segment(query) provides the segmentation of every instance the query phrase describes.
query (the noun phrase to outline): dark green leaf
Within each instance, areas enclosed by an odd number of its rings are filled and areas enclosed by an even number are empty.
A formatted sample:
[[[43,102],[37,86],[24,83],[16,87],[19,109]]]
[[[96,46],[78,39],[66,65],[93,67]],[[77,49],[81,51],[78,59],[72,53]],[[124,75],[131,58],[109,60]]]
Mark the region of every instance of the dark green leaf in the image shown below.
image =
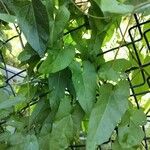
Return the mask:
[[[90,62],[86,61],[84,62],[83,63],[83,68],[81,68],[80,64],[76,62],[73,62],[70,66],[72,73],[72,78],[76,93],[77,97],[77,99],[79,102],[84,111],[89,115],[91,111],[96,98],[96,72],[94,67]]]
[[[57,11],[55,15],[55,16],[54,20],[53,18],[51,18],[51,22],[49,23],[50,25],[50,41],[49,41],[51,46],[53,46],[54,43],[59,39],[63,37],[63,32],[64,28],[66,25],[69,19],[70,15],[70,13],[66,7],[67,6],[62,5]]]
[[[62,49],[58,51],[57,50],[53,51],[49,51],[48,57],[46,59],[42,64],[39,69],[39,72],[44,73],[54,73],[64,69],[70,64],[73,59],[75,54],[75,50],[74,47],[70,46],[67,46]]]

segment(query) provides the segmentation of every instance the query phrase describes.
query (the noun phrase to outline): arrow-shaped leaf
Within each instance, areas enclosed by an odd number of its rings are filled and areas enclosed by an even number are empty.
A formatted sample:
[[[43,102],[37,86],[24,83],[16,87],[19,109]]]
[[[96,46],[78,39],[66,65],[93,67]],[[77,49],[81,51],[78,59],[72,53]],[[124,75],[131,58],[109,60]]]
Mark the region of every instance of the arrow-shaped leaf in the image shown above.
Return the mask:
[[[119,122],[121,118],[127,109],[128,107],[128,103],[129,89],[127,81],[121,81],[117,84],[119,85],[114,86],[111,84],[106,84],[100,87],[100,96],[97,103],[96,104],[92,111],[89,122],[88,134],[87,141],[87,150],[95,150],[97,145],[99,145],[107,141],[111,135],[114,129]]]

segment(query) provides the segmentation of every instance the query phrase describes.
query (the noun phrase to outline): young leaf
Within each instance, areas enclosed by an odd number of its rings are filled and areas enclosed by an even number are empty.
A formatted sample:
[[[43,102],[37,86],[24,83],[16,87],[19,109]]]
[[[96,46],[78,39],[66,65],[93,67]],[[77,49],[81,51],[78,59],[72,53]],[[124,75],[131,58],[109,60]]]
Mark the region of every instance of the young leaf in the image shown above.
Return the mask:
[[[121,81],[117,84],[119,85],[114,86],[110,84],[106,84],[100,87],[100,98],[99,96],[98,101],[95,105],[90,116],[88,132],[87,141],[87,150],[95,150],[97,145],[99,145],[103,143],[108,140],[117,124],[118,124],[121,118],[127,109],[128,108],[128,104],[129,88],[127,81]]]
[[[83,70],[81,67],[77,62],[73,62],[70,66],[72,73],[72,78],[76,93],[77,97],[77,99],[79,102],[84,111],[89,115],[91,112],[93,105],[95,101],[96,95],[96,72],[94,66],[88,61],[84,61],[83,64]]]
[[[55,73],[66,68],[68,65],[69,67],[69,65],[73,59],[75,54],[75,50],[74,47],[70,46],[67,46],[58,51],[57,50],[53,51],[49,51],[48,57],[46,59],[42,64],[39,69],[39,72],[47,74],[48,73]]]

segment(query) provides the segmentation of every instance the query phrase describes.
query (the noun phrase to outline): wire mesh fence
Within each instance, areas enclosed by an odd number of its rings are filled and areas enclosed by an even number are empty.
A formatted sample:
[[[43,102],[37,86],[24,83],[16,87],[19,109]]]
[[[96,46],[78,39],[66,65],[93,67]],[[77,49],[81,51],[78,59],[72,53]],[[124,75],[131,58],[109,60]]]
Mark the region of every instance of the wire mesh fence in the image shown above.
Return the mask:
[[[116,47],[106,50],[102,53],[98,54],[98,56],[103,56],[112,52],[115,52],[120,50],[121,52],[126,49],[133,60],[133,64],[132,67],[125,71],[125,72],[127,76],[130,87],[131,90],[130,95],[131,100],[135,102],[137,109],[141,108],[141,103],[138,99],[144,95],[149,94],[150,92],[149,87],[150,89],[150,60],[146,61],[146,63],[140,58],[141,53],[147,54],[150,53],[150,41],[149,37],[150,31],[150,20],[144,21],[140,20],[138,15],[134,14],[134,18],[135,24],[134,26],[128,28],[127,30],[128,40],[124,39],[122,44]],[[2,51],[0,51],[0,59],[2,64],[3,64],[0,68],[4,73],[5,75],[5,79],[4,77],[3,82],[0,86],[0,88],[4,88],[8,90],[7,87],[9,87],[10,93],[11,91],[15,97],[15,92],[11,83],[11,79],[12,80],[17,77],[18,78],[24,78],[25,76],[24,72],[27,70],[18,70],[15,72],[11,71],[7,65],[5,61],[5,59],[2,53]],[[149,111],[150,113],[150,108],[149,108],[146,113],[147,117],[147,125],[142,127],[143,130],[145,134],[145,136],[142,143],[143,147],[147,150],[149,149],[148,144],[150,140],[150,137],[147,136],[147,128],[150,127],[150,116]],[[80,150],[85,149],[85,145],[81,145],[74,145],[70,146],[70,149],[75,150]],[[15,36],[11,38],[2,43],[2,44],[6,44],[14,38],[18,37],[19,35]],[[114,141],[111,138],[106,142],[102,144],[110,144]],[[102,149],[102,145],[97,147],[99,148],[97,149]],[[144,46],[139,44],[141,41],[143,44],[144,42]],[[117,127],[115,128],[116,132],[117,132]],[[123,33],[120,31],[122,35],[123,37]],[[141,48],[139,48],[139,45],[140,45]],[[132,46],[132,50],[131,52],[131,48]],[[147,28],[144,27],[147,26]],[[136,85],[135,83],[136,80]]]

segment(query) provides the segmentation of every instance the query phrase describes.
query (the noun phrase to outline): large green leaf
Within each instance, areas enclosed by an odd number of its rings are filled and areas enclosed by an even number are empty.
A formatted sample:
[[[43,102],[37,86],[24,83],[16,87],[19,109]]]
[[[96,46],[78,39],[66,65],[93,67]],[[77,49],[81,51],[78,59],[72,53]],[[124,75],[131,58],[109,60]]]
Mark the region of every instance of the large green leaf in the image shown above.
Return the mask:
[[[130,5],[126,5],[121,3],[121,2],[116,1],[118,0],[110,0],[112,1],[108,0],[94,0],[99,6],[102,10],[104,12],[114,13],[121,14],[131,13],[134,9],[134,6]]]
[[[39,72],[44,73],[54,73],[64,69],[68,66],[69,66],[69,65],[73,59],[75,54],[75,50],[74,47],[70,46],[66,46],[66,47],[62,49],[57,51],[58,50],[53,51],[49,51],[48,57],[46,59],[42,64],[39,69]]]
[[[91,111],[94,103],[95,103],[96,95],[96,72],[94,66],[88,61],[84,61],[83,63],[83,67],[82,69],[78,62],[73,62],[70,66],[72,73],[72,78],[76,93],[77,97],[77,99],[79,102],[84,111],[88,114],[90,114]]]
[[[135,6],[135,12],[139,13],[143,13],[144,14],[149,15],[150,11],[150,1],[148,0],[126,0],[125,3],[128,4]]]
[[[34,50],[37,51],[40,56],[43,56],[46,48],[46,44],[48,40],[49,36],[49,30],[48,17],[46,9],[42,2],[39,0],[26,1],[10,0],[11,1],[7,1],[6,3],[11,10],[15,12],[19,26],[23,32],[27,40]]]
[[[110,84],[106,84],[100,87],[100,95],[96,104],[92,111],[89,122],[88,134],[87,139],[87,150],[95,150],[96,146],[101,144],[108,140],[117,124],[118,124],[121,118],[125,112],[128,107],[128,106],[129,87],[127,81],[121,81],[115,86],[114,86]]]
[[[52,132],[50,136],[50,140],[49,145],[50,149],[55,150],[63,150],[67,148],[68,148],[69,144],[73,138],[74,132],[73,123],[73,121],[70,114],[69,116],[67,116],[58,121],[53,124],[53,128]]]

